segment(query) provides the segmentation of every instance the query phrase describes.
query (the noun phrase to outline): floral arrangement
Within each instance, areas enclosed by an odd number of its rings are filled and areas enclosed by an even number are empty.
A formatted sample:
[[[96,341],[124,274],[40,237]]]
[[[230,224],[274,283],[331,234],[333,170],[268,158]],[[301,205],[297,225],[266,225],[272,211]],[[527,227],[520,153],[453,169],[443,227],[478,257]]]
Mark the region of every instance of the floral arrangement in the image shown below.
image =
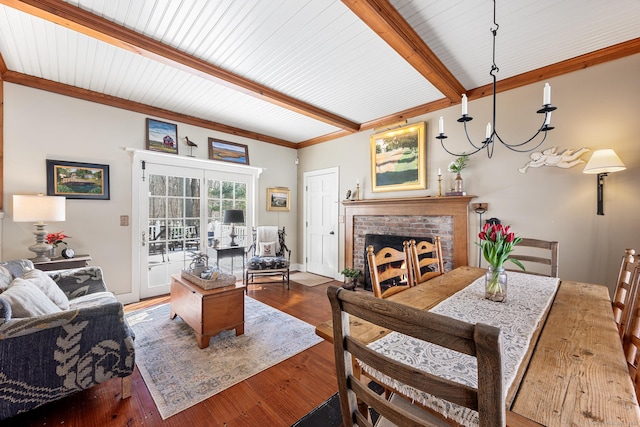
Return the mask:
[[[479,234],[480,244],[485,260],[491,265],[487,274],[486,292],[489,299],[496,301],[504,301],[506,297],[500,279],[500,274],[504,272],[503,265],[506,261],[510,261],[517,265],[523,270],[525,270],[524,266],[519,260],[508,257],[514,248],[514,246],[521,242],[522,238],[517,236],[510,230],[510,226],[503,227],[501,224],[493,224],[485,223],[481,232]]]
[[[524,270],[524,266],[519,260],[509,257],[515,246],[522,241],[522,238],[515,236],[515,233],[510,231],[510,226],[505,227],[501,224],[493,224],[485,223],[481,232],[479,233],[480,245],[485,259],[489,264],[495,268],[502,267],[506,261],[510,261],[514,263]]]
[[[458,157],[454,161],[449,164],[448,169],[449,172],[458,174],[466,167],[469,160],[469,156],[466,154],[464,154]]]
[[[60,244],[63,244],[67,245],[67,242],[64,241],[64,239],[72,237],[65,235],[63,231],[59,231],[61,232],[50,233],[46,235],[46,242],[56,247]]]

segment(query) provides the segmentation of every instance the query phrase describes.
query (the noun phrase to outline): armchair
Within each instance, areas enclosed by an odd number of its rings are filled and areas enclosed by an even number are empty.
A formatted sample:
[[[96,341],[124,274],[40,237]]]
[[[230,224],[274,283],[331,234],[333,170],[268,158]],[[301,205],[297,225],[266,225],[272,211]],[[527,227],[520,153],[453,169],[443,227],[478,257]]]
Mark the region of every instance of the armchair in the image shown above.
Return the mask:
[[[247,250],[246,254],[250,257],[245,264],[244,283],[246,292],[248,292],[248,283],[272,283],[267,281],[259,282],[254,281],[256,276],[281,276],[283,285],[285,281],[289,290],[289,274],[291,250],[286,246],[285,239],[285,226],[280,229],[275,226],[261,226],[252,228],[252,232],[253,242]]]
[[[107,288],[103,280],[102,270],[98,267],[85,267],[76,269],[42,272],[33,269],[33,264],[30,260],[0,261],[0,382],[0,419],[8,418],[116,377],[122,377],[122,399],[130,396],[130,375],[134,369],[134,336],[124,317],[123,306]],[[23,313],[38,306],[45,307],[44,313]],[[57,298],[49,297],[50,292],[56,294]],[[30,291],[20,294],[22,288]]]

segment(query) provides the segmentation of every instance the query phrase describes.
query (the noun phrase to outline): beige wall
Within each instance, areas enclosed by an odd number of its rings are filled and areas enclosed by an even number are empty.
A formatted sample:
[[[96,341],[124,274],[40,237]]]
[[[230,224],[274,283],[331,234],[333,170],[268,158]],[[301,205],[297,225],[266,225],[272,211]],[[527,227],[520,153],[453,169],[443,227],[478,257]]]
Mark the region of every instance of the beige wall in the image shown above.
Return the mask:
[[[144,149],[146,144],[145,115],[80,100],[18,85],[4,83],[4,200],[5,214],[3,222],[2,259],[29,258],[35,255],[27,249],[33,242],[33,223],[13,223],[11,211],[13,194],[25,194],[46,193],[46,159],[51,159],[106,164],[110,165],[111,200],[107,201],[93,200],[67,200],[67,217],[65,222],[48,224],[47,231],[63,230],[70,236],[69,245],[78,254],[89,253],[93,259],[92,264],[104,268],[108,288],[126,301],[133,291],[132,276],[132,248],[136,243],[130,227],[120,227],[120,215],[132,215],[131,155],[125,151],[124,147]],[[193,152],[195,158],[208,159],[207,137],[215,137],[248,145],[250,165],[265,168],[259,179],[258,225],[275,224],[287,227],[288,239],[293,242],[297,240],[296,212],[266,212],[266,187],[287,186],[291,189],[292,203],[297,203],[296,168],[295,164],[296,150],[178,123],[179,155],[188,155],[189,151],[182,138],[186,135],[199,145]]]
[[[552,103],[559,108],[553,114],[552,123],[555,127],[541,149],[557,146],[559,150],[584,147],[591,149],[614,148],[627,167],[626,171],[611,174],[606,178],[604,216],[596,216],[596,177],[582,173],[583,165],[568,169],[548,167],[529,169],[524,175],[517,170],[530,160],[529,153],[515,153],[502,146],[496,146],[492,160],[482,153],[472,156],[468,168],[463,171],[466,193],[478,196],[475,201],[489,203],[489,210],[482,218],[498,217],[506,224],[510,224],[519,235],[560,241],[560,274],[563,278],[614,285],[624,249],[630,247],[640,249],[640,225],[634,220],[640,208],[636,185],[640,182],[640,109],[637,104],[640,94],[640,54],[548,80],[552,87]],[[460,105],[408,120],[410,123],[424,120],[427,124],[427,189],[418,191],[372,193],[370,183],[369,131],[299,150],[300,164],[298,175],[299,188],[304,172],[335,166],[340,166],[340,191],[341,197],[360,180],[363,198],[423,197],[437,194],[437,168],[445,170],[454,157],[446,153],[436,138],[439,116],[444,116],[446,133],[451,147],[469,150],[462,142],[465,138],[463,128],[455,121],[460,115]],[[543,82],[498,94],[497,130],[503,139],[511,143],[526,140],[541,124],[542,116],[534,113],[541,106]],[[492,99],[489,97],[469,103],[469,114],[475,118],[469,125],[471,135],[477,140],[484,137],[485,127],[491,116]],[[470,239],[475,242],[479,226],[477,214],[471,212]],[[344,226],[340,223],[340,266],[344,258]],[[470,264],[477,265],[478,255],[475,245],[471,245]],[[590,151],[582,157],[587,161],[591,155]],[[303,236],[300,223],[298,234]]]

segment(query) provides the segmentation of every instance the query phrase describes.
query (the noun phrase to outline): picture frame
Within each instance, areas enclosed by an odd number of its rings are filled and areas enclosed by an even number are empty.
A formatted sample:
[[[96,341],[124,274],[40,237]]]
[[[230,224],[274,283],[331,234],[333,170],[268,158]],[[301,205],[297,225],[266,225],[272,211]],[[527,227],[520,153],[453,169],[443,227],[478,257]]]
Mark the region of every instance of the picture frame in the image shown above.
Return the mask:
[[[178,142],[177,125],[150,118],[146,118],[147,141],[146,146],[147,150],[173,154],[178,154]]]
[[[248,146],[246,145],[214,138],[208,138],[209,154],[209,159],[242,164],[249,165],[249,159]]]
[[[285,187],[275,187],[273,188],[267,188],[267,211],[290,211],[290,190]]]
[[[110,200],[109,169],[109,165],[103,164],[86,163],[48,159],[46,160],[47,174],[47,195],[52,196],[63,196],[69,199],[85,199],[106,200]]]
[[[420,122],[375,134],[370,137],[371,174],[372,192],[418,190],[426,188],[426,122]]]

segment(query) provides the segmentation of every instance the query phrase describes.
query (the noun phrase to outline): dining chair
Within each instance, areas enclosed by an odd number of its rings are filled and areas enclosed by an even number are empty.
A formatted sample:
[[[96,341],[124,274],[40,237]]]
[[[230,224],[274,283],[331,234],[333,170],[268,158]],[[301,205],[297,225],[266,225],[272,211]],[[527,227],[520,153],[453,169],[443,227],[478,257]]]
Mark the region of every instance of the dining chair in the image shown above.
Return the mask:
[[[636,307],[632,316],[631,317],[631,325],[629,329],[624,343],[625,355],[630,376],[633,383],[637,400],[640,395],[640,376],[638,372],[640,361],[640,307]],[[636,268],[636,274],[638,274],[638,268]]]
[[[522,238],[521,242],[514,246],[514,249],[508,258],[514,258],[524,263],[527,273],[537,275],[551,277],[558,277],[558,255],[559,243],[556,241],[551,241],[529,238]],[[541,269],[540,265],[548,266],[543,268],[545,272],[533,270],[529,270],[528,267]],[[520,269],[509,269],[509,271],[523,271]]]
[[[409,252],[408,256],[412,269],[414,285],[420,284],[425,282],[444,273],[444,269],[440,237],[435,235],[433,243],[428,241],[421,241],[417,243],[412,238],[409,242]]]
[[[327,292],[331,304],[335,358],[342,417],[345,426],[372,426],[365,412],[358,408],[358,400],[397,426],[416,425],[441,425],[444,419],[417,405],[397,405],[398,398],[388,400],[374,392],[360,378],[355,360],[405,385],[467,408],[478,411],[480,427],[504,426],[506,422],[505,397],[502,370],[502,336],[499,328],[481,323],[473,324],[387,300],[381,300],[365,293],[353,293],[335,286],[329,286]],[[372,323],[378,326],[472,356],[477,359],[478,387],[474,388],[417,369],[383,355],[360,342],[350,334],[350,317]]]
[[[621,339],[624,340],[626,334],[626,330],[630,327],[631,319],[630,313],[633,313],[633,307],[637,298],[637,276],[634,282],[634,273],[638,263],[635,257],[635,249],[626,249],[622,259],[616,285],[613,296],[612,305],[614,319]]]
[[[375,254],[373,245],[367,246],[367,257],[370,277],[373,290],[375,297],[380,298],[385,298],[408,289],[413,285],[413,280],[410,264],[410,257],[406,256],[409,252],[408,248],[409,242],[403,241],[403,250],[398,250],[388,247],[384,247]]]

